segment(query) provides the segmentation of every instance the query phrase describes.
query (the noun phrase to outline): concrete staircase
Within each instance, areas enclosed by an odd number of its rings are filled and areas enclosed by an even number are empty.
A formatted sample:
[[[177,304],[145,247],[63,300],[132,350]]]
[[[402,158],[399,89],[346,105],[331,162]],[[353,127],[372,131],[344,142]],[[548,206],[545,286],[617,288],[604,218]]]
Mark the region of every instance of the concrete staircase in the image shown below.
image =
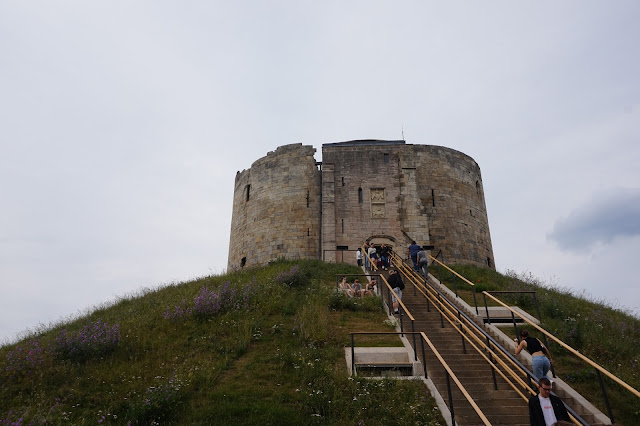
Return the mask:
[[[431,303],[429,310],[423,295],[419,291],[414,295],[413,284],[406,282],[406,287],[403,293],[403,302],[415,319],[415,331],[425,333],[484,414],[492,424],[519,425],[529,425],[528,402],[505,381],[498,373],[494,375],[488,362],[467,341],[464,348],[461,336],[445,318],[442,325],[440,314]],[[555,379],[554,392],[584,420],[591,425],[600,425],[611,424],[608,418],[567,385],[559,379]],[[450,380],[454,412],[456,423],[462,425],[474,425],[483,423],[456,385]],[[476,316],[473,309],[450,294],[448,299],[468,315],[502,346],[511,350],[514,342],[494,325],[485,325],[481,316]],[[449,405],[445,370],[425,344],[427,373],[445,402]],[[521,355],[521,361],[531,369],[529,355]],[[405,315],[404,322],[405,331],[409,331],[411,326]],[[419,342],[418,351],[420,362],[422,357]],[[409,343],[413,344],[413,339],[407,336]]]
[[[554,381],[553,392],[562,399],[565,404],[572,408],[582,419],[590,425],[611,425],[610,420],[599,410],[562,380],[556,377],[552,379]],[[511,338],[507,336],[500,328],[493,325],[484,324],[483,315],[475,316],[476,324],[481,325],[488,334],[505,348],[512,349],[513,345]],[[474,318],[474,310],[459,299],[452,297],[449,299],[460,309]],[[524,350],[518,358],[530,371],[532,370],[531,361],[531,356]]]
[[[403,293],[403,301],[416,320],[415,325],[416,332],[423,330],[477,404],[492,424],[529,425],[528,404],[498,374],[496,377],[497,389],[494,388],[494,381],[490,367],[482,356],[467,344],[465,354],[461,338],[457,331],[445,320],[445,328],[441,327],[440,314],[432,307],[429,313],[423,295],[414,296],[413,289],[409,284]],[[455,384],[451,380],[451,389],[456,423],[463,425],[483,424]],[[434,355],[427,351],[426,357],[427,373],[444,399],[448,399],[448,392],[446,382],[446,374],[439,362],[435,361]],[[407,330],[410,325],[405,324]]]

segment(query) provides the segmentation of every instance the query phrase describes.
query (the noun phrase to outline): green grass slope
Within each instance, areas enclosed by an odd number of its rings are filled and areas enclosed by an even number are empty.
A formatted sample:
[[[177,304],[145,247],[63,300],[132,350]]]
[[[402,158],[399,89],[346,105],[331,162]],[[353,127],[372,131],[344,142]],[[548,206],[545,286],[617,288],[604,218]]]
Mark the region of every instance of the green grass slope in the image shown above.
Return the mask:
[[[376,297],[361,301],[348,300],[334,295],[335,274],[361,272],[357,268],[314,261],[279,261],[265,267],[173,285],[121,300],[78,319],[39,332],[17,343],[0,347],[0,425],[94,425],[99,424],[130,425],[208,425],[225,424],[270,425],[331,424],[343,425],[392,424],[445,424],[421,381],[368,380],[348,378],[343,348],[349,344],[351,331],[392,331]],[[373,338],[368,341],[360,339],[360,345],[397,345],[397,339]]]

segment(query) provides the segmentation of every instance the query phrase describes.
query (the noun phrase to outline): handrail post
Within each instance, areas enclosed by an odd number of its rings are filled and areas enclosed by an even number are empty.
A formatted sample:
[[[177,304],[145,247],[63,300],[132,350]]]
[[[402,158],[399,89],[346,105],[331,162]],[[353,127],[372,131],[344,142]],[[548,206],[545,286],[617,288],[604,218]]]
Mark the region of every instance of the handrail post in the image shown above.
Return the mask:
[[[458,317],[460,333],[462,342],[463,352],[465,354],[467,353],[466,348],[465,340],[464,336],[465,332],[463,328],[462,323],[460,312],[458,310]]]
[[[489,358],[492,365],[491,366],[492,377],[494,385],[494,390],[498,390],[497,381],[495,371],[495,369],[493,365],[493,351],[489,350]],[[490,348],[490,341],[488,335],[486,337],[487,344],[487,348]]]
[[[438,293],[438,298],[440,305],[440,310],[439,308],[441,323],[441,328],[444,328],[445,326],[444,324],[442,310],[443,312],[443,304],[441,299],[441,295],[439,294]]]
[[[514,313],[511,311],[512,322],[513,324],[516,337],[518,340],[518,344],[520,341],[520,335],[517,327]]]
[[[448,393],[449,405],[451,416],[452,425],[456,424],[454,416],[454,410],[452,394],[450,382],[450,377],[449,373],[445,369],[446,379],[447,389]]]
[[[424,372],[425,379],[429,378],[428,377],[427,373],[426,358],[424,344],[424,339],[421,335],[420,343],[421,341],[422,360]]]
[[[489,312],[488,307],[488,305],[486,297],[486,293],[484,291],[483,294],[485,308],[487,319],[487,324],[491,324]]]
[[[416,337],[415,328],[415,320],[412,320],[411,323],[411,328],[413,341],[414,355],[415,361],[417,361],[418,360],[417,351]]]
[[[608,414],[612,424],[614,424],[615,423],[612,411],[609,402],[602,377],[600,371],[597,369],[595,369],[597,373],[601,389],[604,399]]]
[[[454,291],[456,298],[458,298],[458,291],[457,286],[456,275],[452,272],[453,279]]]
[[[538,320],[541,322],[542,322],[541,315],[537,298],[537,294],[534,290],[533,294],[534,300],[535,303],[538,316]]]
[[[476,313],[478,315],[479,315],[478,306],[476,297],[476,293],[475,286],[472,286],[472,290],[474,302]]]
[[[352,376],[356,375],[355,374],[355,359],[354,340],[354,333],[351,333],[351,352],[352,372]]]

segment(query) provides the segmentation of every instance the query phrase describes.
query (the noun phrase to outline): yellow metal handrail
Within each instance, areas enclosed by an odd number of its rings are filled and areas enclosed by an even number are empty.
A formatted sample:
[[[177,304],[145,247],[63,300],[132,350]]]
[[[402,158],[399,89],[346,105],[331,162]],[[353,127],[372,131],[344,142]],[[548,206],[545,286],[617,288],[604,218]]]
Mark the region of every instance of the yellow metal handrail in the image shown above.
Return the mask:
[[[426,342],[431,349],[438,360],[445,369],[449,375],[454,381],[474,410],[478,415],[485,425],[491,425],[491,424],[482,411],[477,405],[473,399],[468,393],[462,384],[432,343],[425,334],[424,332],[420,332],[420,334],[425,342]],[[427,360],[422,360],[425,362]]]
[[[511,366],[519,370],[521,367],[515,364],[513,360],[505,355],[500,351],[494,351],[495,343],[488,344],[478,337],[479,331],[474,327],[469,327],[464,321],[469,321],[465,318],[462,320],[455,315],[455,309],[448,303],[445,304],[437,295],[436,291],[430,287],[426,286],[422,283],[422,277],[415,271],[404,264],[404,262],[398,261],[399,256],[395,255],[394,260],[397,268],[402,270],[406,276],[411,279],[415,287],[427,300],[431,300],[433,305],[447,321],[485,360],[519,395],[524,401],[528,401],[528,397],[521,392],[517,385],[527,390],[530,395],[535,395],[535,391],[531,389],[523,379],[508,365],[503,360],[508,360]],[[482,351],[482,349],[489,351],[495,358],[497,362],[509,375],[517,384],[513,383]],[[467,334],[470,334],[473,338],[482,348],[478,348],[470,339]],[[582,424],[570,413],[571,420],[578,425]],[[457,274],[455,274],[470,284],[475,285]],[[458,326],[462,327],[465,332],[461,331]]]
[[[369,264],[373,267],[376,272],[378,268],[377,267],[372,261],[364,245],[361,246],[362,251],[366,257],[369,261]]]
[[[608,371],[580,353],[536,324],[524,317],[507,305],[484,290],[483,294],[489,297],[513,313],[517,315],[524,321],[557,343],[564,348],[608,377],[638,397],[640,397],[640,392]]]
[[[401,307],[402,305],[403,311],[407,314],[409,318],[412,323],[416,320],[415,319],[410,312],[406,307],[400,298],[397,297],[397,295],[396,295],[396,299],[398,302]],[[385,275],[380,275],[380,276],[386,285],[387,287],[391,292],[391,293],[395,294],[395,293],[388,282],[384,276]]]
[[[429,299],[433,305],[447,321],[485,360],[504,379],[526,402],[528,399],[513,383],[503,372],[499,370],[495,364],[482,352],[482,349],[488,350],[496,359],[497,361],[521,387],[527,389],[532,395],[534,393],[519,375],[501,359],[502,352],[495,352],[491,345],[487,345],[483,340],[478,337],[478,331],[474,327],[470,327],[463,321],[455,315],[454,310],[448,303],[446,304],[434,294],[433,289],[423,286],[413,275],[412,280],[417,289],[424,297]],[[482,347],[480,348],[470,339],[469,334]],[[464,329],[466,333],[461,332],[458,328],[458,325]],[[506,358],[511,362],[510,358]],[[517,367],[513,363],[512,366]]]
[[[432,259],[435,262],[442,266],[467,283],[473,287],[476,285],[450,268],[446,265],[430,255],[427,256]]]
[[[491,424],[482,411],[477,405],[473,399],[468,393],[462,384],[455,375],[444,359],[441,356],[435,347],[423,332],[419,332],[421,336],[427,343],[440,363],[454,381],[469,403],[485,425],[491,426]],[[403,310],[407,315],[412,323],[413,325],[415,323],[415,319],[411,313],[400,299],[396,297],[396,299]],[[377,270],[378,268],[369,256],[363,245],[362,247],[363,253],[369,260],[369,264],[372,265],[373,270]],[[390,292],[395,293],[384,275],[379,275]],[[393,259],[395,255],[392,251],[391,258]],[[426,363],[426,359],[422,361]]]

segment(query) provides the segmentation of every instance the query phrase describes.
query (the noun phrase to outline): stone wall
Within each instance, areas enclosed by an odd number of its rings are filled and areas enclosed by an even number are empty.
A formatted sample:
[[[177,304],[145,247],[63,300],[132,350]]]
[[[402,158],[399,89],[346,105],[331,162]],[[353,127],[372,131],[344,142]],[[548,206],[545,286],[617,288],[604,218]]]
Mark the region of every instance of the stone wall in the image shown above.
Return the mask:
[[[480,169],[472,158],[460,152],[441,146],[407,144],[403,141],[364,140],[323,145],[321,173],[313,160],[314,148],[300,144],[283,146],[254,163],[249,170],[239,172],[236,178],[228,268],[264,264],[279,257],[296,258],[322,258],[328,261],[341,260],[356,262],[353,252],[366,241],[390,244],[403,254],[413,238],[420,244],[434,245],[432,256],[442,251],[446,263],[466,262],[495,268]],[[247,187],[250,192],[247,202]]]
[[[420,244],[434,245],[433,256],[441,250],[447,263],[466,262],[495,268],[480,170],[473,158],[447,147],[407,144],[403,141],[353,141],[323,145],[323,237],[322,246],[327,255],[338,246],[355,251],[364,241],[387,242],[404,255],[407,246],[415,239]]]
[[[413,163],[416,167],[416,178],[419,183],[417,193],[422,218],[426,216],[429,230],[429,243],[435,246],[435,252],[442,250],[445,262],[469,262],[495,268],[480,168],[472,158],[460,152],[441,146],[407,145],[407,157],[403,163],[408,166]]]
[[[280,257],[291,258],[319,258],[320,208],[320,175],[314,158],[315,148],[300,144],[293,144],[280,147],[253,163],[250,169],[236,173],[228,264],[230,271],[245,266],[263,265]]]

